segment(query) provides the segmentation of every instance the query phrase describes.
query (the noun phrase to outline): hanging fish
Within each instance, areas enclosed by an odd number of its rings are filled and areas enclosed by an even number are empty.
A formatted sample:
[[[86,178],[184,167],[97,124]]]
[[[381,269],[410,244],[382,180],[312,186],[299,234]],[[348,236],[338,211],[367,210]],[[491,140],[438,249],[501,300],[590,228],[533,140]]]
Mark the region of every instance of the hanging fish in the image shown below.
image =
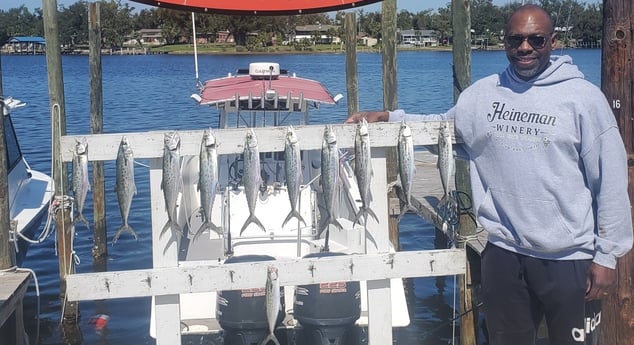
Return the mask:
[[[116,162],[116,180],[115,191],[117,195],[118,202],[123,224],[116,232],[113,238],[113,244],[116,243],[119,237],[123,232],[127,232],[133,235],[135,239],[138,239],[137,235],[133,228],[127,223],[133,197],[137,192],[135,181],[133,152],[129,145],[127,137],[123,135],[119,147]]]
[[[361,120],[356,127],[354,148],[355,158],[354,170],[358,188],[361,199],[362,205],[357,213],[355,217],[354,224],[358,223],[361,217],[363,217],[366,224],[368,215],[372,216],[378,224],[378,219],[375,213],[370,209],[371,193],[370,195],[371,181],[373,175],[371,163],[371,151],[368,128],[365,118]]]
[[[249,129],[246,136],[243,155],[244,165],[243,183],[249,210],[249,216],[240,230],[240,236],[250,223],[254,223],[260,227],[266,233],[266,228],[255,215],[255,208],[257,203],[257,199],[261,182],[261,178],[259,153],[257,140],[253,130]]]
[[[165,133],[164,140],[164,147],[162,171],[162,178],[161,187],[163,191],[164,199],[168,216],[168,220],[161,231],[160,236],[163,236],[166,231],[171,228],[180,236],[184,234],[181,227],[177,222],[177,201],[181,183],[181,167],[180,144],[180,135],[176,132]]]
[[[284,227],[289,220],[294,217],[306,225],[306,223],[297,209],[300,192],[300,186],[303,179],[301,167],[301,154],[299,146],[298,138],[292,126],[289,126],[287,130],[284,155],[285,155],[285,172],[288,196],[291,206],[291,210],[283,222],[282,227]]]
[[[265,345],[272,341],[277,345],[281,345],[274,333],[276,326],[279,312],[281,308],[281,302],[280,295],[281,297],[278,269],[273,266],[268,266],[267,271],[267,279],[265,287],[266,309],[266,314],[269,334],[266,337],[259,345]]]
[[[218,185],[218,169],[217,144],[211,129],[204,130],[199,157],[199,174],[198,189],[200,193],[201,211],[203,218],[203,222],[201,226],[196,232],[194,236],[194,241],[206,230],[211,229],[221,235],[221,229],[212,223],[211,219],[213,206],[217,191]]]
[[[398,169],[401,187],[405,196],[405,206],[401,211],[399,218],[409,210],[415,210],[411,203],[411,197],[413,181],[413,177],[415,173],[413,140],[411,130],[405,121],[402,121],[400,126],[397,150],[398,152]]]
[[[73,196],[77,213],[78,213],[77,217],[73,220],[73,227],[78,222],[83,222],[89,230],[90,228],[89,222],[84,217],[82,213],[88,191],[91,190],[88,173],[88,145],[85,136],[84,138],[76,140],[75,150],[73,154],[73,169],[72,182]]]

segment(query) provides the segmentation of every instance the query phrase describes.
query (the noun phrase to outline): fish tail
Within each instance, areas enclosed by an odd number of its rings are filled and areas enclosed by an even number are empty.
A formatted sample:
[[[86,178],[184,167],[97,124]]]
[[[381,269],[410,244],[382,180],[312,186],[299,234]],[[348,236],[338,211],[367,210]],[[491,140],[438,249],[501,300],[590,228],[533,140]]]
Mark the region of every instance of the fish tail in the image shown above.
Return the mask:
[[[367,214],[365,211],[364,207],[361,207],[357,213],[356,212],[355,218],[353,223],[353,227],[357,224],[361,224],[360,221],[361,217],[363,216],[367,223]]]
[[[365,208],[367,212],[366,213],[366,219],[368,213],[378,224],[379,222],[378,217],[376,215],[373,210],[368,207]]]
[[[88,230],[90,230],[90,226],[89,222],[85,219],[83,215],[80,213],[74,220],[72,223],[73,227],[74,225],[75,227],[76,223],[81,222],[85,224]]]
[[[276,337],[274,333],[271,333],[267,335],[267,337],[259,344],[262,345],[267,345],[271,340],[276,345],[280,345],[279,341]]]
[[[293,218],[297,218],[299,221],[305,225],[306,225],[305,221],[297,210],[291,210],[283,222],[282,227],[284,227],[288,221]]]
[[[159,237],[160,239],[171,226],[171,221],[168,220],[162,229],[160,233]]]
[[[196,241],[198,237],[208,229],[212,230],[221,235],[221,228],[209,221],[205,221],[201,226],[196,232],[194,236],[193,241]]]
[[[114,245],[117,241],[119,237],[123,232],[127,232],[133,235],[136,241],[137,239],[138,241],[138,237],[136,233],[133,228],[126,223],[127,224],[123,224],[116,232],[113,238],[112,245]]]
[[[264,226],[260,221],[255,215],[256,214],[251,214],[247,219],[242,227],[240,231],[240,236],[246,228],[247,228],[250,223],[254,223],[260,227],[264,232],[266,232],[266,228]]]
[[[343,226],[340,224],[336,218],[331,218],[330,223],[336,226],[337,227],[341,230],[343,230]]]

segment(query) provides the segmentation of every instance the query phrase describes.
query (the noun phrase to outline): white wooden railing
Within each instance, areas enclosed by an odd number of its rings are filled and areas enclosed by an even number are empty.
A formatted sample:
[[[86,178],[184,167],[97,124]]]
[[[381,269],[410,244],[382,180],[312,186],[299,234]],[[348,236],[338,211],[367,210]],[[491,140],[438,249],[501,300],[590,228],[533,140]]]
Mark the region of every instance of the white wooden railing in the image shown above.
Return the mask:
[[[67,277],[67,298],[72,301],[155,296],[157,344],[181,344],[179,294],[262,287],[266,280],[266,263],[258,262],[222,264],[203,261],[196,265],[179,266],[176,242],[169,242],[170,236],[159,237],[159,232],[168,219],[161,189],[163,141],[165,131],[77,136],[62,136],[61,141],[62,160],[70,163],[76,139],[83,136],[88,140],[88,160],[115,160],[122,135],[126,135],[137,159],[150,159],[150,180],[153,269],[74,274]],[[366,254],[313,258],[281,259],[276,261],[282,286],[301,285],[335,281],[367,281],[368,315],[368,338],[371,345],[392,344],[390,278],[425,277],[464,274],[466,269],[466,257],[464,249],[414,251],[390,253],[388,230],[388,198],[374,197],[372,207],[379,219],[379,223],[369,222],[367,230],[378,246],[369,246]],[[372,150],[372,163],[374,174],[371,190],[373,196],[387,195],[385,148],[396,147],[400,123],[378,123],[369,125]],[[286,127],[255,128],[260,152],[283,151]],[[218,154],[234,154],[242,152],[245,133],[243,129],[214,130],[214,134],[219,143]],[[409,123],[415,145],[436,145],[440,122]],[[295,127],[302,150],[320,150],[324,125]],[[179,131],[181,138],[181,155],[199,155],[202,130]],[[355,125],[334,125],[340,149],[353,148]]]

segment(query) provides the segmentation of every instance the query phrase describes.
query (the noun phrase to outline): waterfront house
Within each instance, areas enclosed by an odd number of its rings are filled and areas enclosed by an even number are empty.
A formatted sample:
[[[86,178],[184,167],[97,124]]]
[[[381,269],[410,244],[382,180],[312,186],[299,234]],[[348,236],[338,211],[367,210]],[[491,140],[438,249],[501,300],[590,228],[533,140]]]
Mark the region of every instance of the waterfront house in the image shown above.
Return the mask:
[[[45,48],[46,44],[44,38],[37,36],[14,36],[9,39],[2,47],[2,53],[9,54],[20,54],[24,55],[33,54],[45,54]]]

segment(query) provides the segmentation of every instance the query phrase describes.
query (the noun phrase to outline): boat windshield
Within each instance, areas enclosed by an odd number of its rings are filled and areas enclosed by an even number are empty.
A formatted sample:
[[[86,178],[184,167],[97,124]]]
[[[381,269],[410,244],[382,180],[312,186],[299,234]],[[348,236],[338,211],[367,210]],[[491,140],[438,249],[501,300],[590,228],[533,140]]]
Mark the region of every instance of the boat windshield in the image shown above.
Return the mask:
[[[17,137],[12,122],[10,115],[6,115],[4,118],[4,128],[5,138],[7,157],[7,171],[11,171],[19,162],[22,156]]]

